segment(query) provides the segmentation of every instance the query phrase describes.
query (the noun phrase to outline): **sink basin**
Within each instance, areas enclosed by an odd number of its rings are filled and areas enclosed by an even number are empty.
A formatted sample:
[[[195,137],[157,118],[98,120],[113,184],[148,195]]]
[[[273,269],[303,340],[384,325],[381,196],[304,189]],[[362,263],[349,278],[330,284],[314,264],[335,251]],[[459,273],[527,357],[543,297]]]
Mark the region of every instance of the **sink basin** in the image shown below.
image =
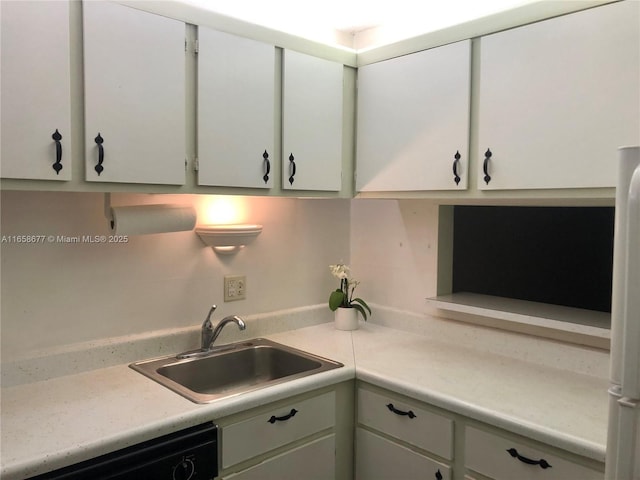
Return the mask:
[[[264,339],[260,338],[218,347],[209,352],[189,358],[181,359],[176,356],[170,356],[132,363],[130,367],[157,382],[196,403],[208,403],[218,399],[236,395],[336,368],[343,367],[341,363],[324,358]]]

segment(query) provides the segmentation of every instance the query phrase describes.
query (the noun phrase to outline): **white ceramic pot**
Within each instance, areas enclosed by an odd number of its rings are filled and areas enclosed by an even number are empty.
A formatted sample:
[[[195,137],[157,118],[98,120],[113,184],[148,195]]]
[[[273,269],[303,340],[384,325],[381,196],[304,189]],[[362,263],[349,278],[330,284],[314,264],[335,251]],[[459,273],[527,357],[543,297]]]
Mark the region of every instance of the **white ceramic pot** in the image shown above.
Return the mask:
[[[339,307],[334,311],[335,317],[335,328],[339,330],[343,330],[347,331],[354,330],[358,329],[359,325],[358,310],[354,308]]]

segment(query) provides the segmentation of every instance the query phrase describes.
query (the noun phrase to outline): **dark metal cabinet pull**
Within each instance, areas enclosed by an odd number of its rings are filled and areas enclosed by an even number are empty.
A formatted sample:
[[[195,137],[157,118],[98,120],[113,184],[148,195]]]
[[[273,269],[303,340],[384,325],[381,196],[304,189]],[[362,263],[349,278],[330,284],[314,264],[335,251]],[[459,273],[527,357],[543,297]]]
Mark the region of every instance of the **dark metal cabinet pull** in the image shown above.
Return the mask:
[[[290,165],[290,175],[289,179],[288,179],[291,185],[293,184],[295,175],[296,173],[296,169],[295,158],[292,153],[291,153],[289,157]]]
[[[543,469],[552,468],[552,466],[544,459],[537,460],[533,460],[523,456],[521,456],[515,448],[511,448],[506,450],[512,457],[516,458],[520,461],[527,464],[532,465],[539,465]]]
[[[456,153],[454,156],[453,168],[454,180],[456,184],[457,185],[458,185],[461,179],[458,174],[457,169],[458,164],[461,157],[459,151],[456,151]]]
[[[263,177],[264,182],[267,183],[269,179],[270,167],[269,155],[267,151],[265,150],[263,154],[263,160],[265,171],[265,173]]]
[[[443,478],[443,477],[439,469],[438,469],[435,475],[436,480],[442,480]]]
[[[56,159],[52,166],[52,167],[56,172],[57,175],[62,170],[63,166],[61,163],[62,155],[62,147],[61,143],[62,137],[57,128],[52,135],[52,139],[54,140],[56,149]]]
[[[104,149],[103,145],[104,139],[102,138],[100,132],[94,140],[98,147],[98,164],[94,168],[98,175],[100,175],[104,169],[102,165],[104,158]]]
[[[405,416],[407,416],[412,419],[417,417],[416,416],[413,411],[409,410],[410,411],[402,411],[395,408],[393,404],[390,403],[386,405],[389,410],[394,413],[398,415]]]
[[[293,417],[298,411],[294,409],[291,409],[290,413],[281,417],[271,416],[267,423],[269,423],[273,424],[277,421],[285,421]]]
[[[492,152],[488,148],[486,152],[485,151],[485,156],[483,164],[484,180],[487,185],[491,181],[491,177],[488,172],[488,165],[489,161],[492,156]]]

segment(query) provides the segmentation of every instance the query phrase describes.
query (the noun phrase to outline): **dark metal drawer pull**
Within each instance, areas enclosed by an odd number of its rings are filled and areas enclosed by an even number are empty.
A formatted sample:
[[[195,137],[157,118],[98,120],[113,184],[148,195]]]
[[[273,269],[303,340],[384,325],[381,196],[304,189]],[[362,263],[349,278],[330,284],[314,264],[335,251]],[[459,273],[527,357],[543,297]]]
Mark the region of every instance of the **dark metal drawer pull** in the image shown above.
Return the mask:
[[[405,416],[407,416],[412,419],[416,417],[416,416],[413,411],[410,410],[405,412],[405,411],[398,410],[393,406],[394,405],[390,403],[386,405],[389,410],[394,413],[398,415]]]
[[[443,478],[443,477],[439,469],[438,469],[435,475],[436,480],[442,480]]]
[[[104,160],[104,149],[103,144],[104,140],[100,133],[98,133],[94,140],[97,145],[98,149],[98,164],[94,168],[98,175],[100,175],[104,169],[102,165]]]
[[[270,167],[269,155],[267,151],[265,150],[263,154],[263,161],[265,169],[265,173],[263,177],[264,182],[267,183],[269,179]]]
[[[453,168],[454,180],[456,184],[457,185],[458,185],[461,179],[458,174],[457,167],[461,156],[458,150],[456,153],[454,156]]]
[[[544,459],[537,460],[533,460],[523,456],[521,456],[515,448],[511,448],[506,450],[512,457],[516,458],[520,461],[527,464],[532,465],[539,465],[543,469],[552,468],[552,466]]]
[[[272,424],[273,424],[277,421],[285,421],[293,417],[298,411],[294,409],[291,409],[290,413],[286,415],[281,417],[271,416],[269,420],[267,421]]]
[[[61,169],[62,171],[63,165],[61,164],[62,154],[62,147],[61,143],[62,137],[57,128],[52,135],[52,139],[54,140],[56,149],[56,158],[55,163],[53,163],[52,167],[56,172],[58,175]]]
[[[289,179],[288,179],[291,185],[293,184],[295,179],[294,178],[296,173],[296,169],[295,158],[292,153],[291,153],[289,157],[290,165],[290,175]]]
[[[483,171],[485,175],[484,178],[485,183],[488,185],[491,180],[491,177],[488,172],[488,165],[489,161],[492,156],[492,152],[488,148],[486,152],[485,151],[485,156],[483,164]]]

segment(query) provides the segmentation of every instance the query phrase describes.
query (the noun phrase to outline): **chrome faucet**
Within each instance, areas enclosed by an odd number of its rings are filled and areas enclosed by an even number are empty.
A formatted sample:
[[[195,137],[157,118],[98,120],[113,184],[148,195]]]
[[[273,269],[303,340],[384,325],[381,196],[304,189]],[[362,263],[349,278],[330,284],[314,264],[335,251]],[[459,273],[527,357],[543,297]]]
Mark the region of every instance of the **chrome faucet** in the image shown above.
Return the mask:
[[[213,346],[213,344],[223,329],[227,324],[232,322],[236,324],[241,331],[246,329],[246,323],[239,317],[235,315],[228,316],[222,319],[214,328],[210,318],[217,307],[213,304],[205,320],[202,325],[201,334],[201,350],[210,350]]]
[[[236,315],[227,316],[220,321],[214,328],[210,318],[218,306],[212,305],[205,320],[202,325],[201,330],[201,348],[196,350],[189,351],[179,354],[176,358],[181,359],[204,356],[214,349],[213,345],[215,341],[220,334],[223,328],[229,323],[235,323],[241,331],[246,329],[246,325],[242,318]]]

